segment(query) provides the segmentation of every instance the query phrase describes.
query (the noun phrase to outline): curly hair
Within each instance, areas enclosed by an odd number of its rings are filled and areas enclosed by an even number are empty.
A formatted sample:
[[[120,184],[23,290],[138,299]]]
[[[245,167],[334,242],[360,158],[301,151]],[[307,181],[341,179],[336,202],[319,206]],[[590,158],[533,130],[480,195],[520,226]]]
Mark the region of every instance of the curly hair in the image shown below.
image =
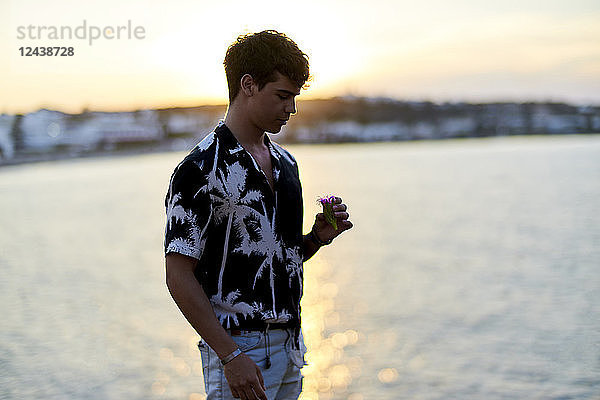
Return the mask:
[[[258,85],[260,91],[267,83],[276,81],[275,72],[282,73],[301,88],[305,87],[305,83],[309,78],[309,67],[308,56],[300,50],[295,42],[284,34],[273,30],[265,30],[261,32],[237,36],[237,40],[232,44],[228,48],[223,62],[228,83],[230,104],[235,99],[240,90],[240,79],[245,74],[249,74]]]

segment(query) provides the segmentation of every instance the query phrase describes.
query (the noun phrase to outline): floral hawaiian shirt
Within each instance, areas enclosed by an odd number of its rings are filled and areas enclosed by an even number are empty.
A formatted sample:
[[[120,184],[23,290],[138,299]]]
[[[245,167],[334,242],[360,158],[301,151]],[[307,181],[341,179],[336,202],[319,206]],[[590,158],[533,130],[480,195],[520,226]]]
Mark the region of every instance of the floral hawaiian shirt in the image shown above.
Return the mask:
[[[205,291],[223,328],[252,329],[265,323],[286,323],[294,327],[300,327],[300,303],[303,287],[303,237],[302,233],[303,203],[298,167],[294,157],[265,134],[264,141],[270,152],[273,171],[274,192],[270,186],[265,175],[251,154],[244,149],[226,125],[221,120],[216,128],[195,146],[173,171],[165,200],[166,220],[164,247],[165,255],[170,252],[180,253],[197,259],[195,276]]]

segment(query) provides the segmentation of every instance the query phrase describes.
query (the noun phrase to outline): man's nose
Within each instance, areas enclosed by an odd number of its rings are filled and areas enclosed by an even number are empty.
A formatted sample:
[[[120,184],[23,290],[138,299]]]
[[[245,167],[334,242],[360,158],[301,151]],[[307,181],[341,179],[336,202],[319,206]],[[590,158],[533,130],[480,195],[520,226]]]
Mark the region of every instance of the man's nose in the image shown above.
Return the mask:
[[[286,112],[291,114],[295,114],[297,110],[296,109],[296,104],[295,99],[292,99],[286,106]]]

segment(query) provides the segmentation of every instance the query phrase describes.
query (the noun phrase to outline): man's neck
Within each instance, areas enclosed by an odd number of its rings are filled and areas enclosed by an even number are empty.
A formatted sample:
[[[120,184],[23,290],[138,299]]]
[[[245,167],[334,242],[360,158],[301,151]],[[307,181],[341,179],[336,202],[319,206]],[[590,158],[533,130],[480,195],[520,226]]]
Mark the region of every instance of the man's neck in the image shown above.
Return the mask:
[[[264,132],[253,124],[242,110],[234,103],[229,105],[224,122],[225,124],[243,147],[248,150],[258,149],[264,146]]]

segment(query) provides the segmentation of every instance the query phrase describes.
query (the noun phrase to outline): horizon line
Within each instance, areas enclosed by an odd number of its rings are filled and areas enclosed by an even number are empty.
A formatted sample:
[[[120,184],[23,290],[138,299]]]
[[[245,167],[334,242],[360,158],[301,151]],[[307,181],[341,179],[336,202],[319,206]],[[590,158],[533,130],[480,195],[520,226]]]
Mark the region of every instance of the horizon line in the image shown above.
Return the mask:
[[[588,102],[580,101],[572,101],[564,99],[558,99],[551,96],[544,100],[523,98],[519,100],[509,99],[482,100],[480,101],[455,99],[449,100],[433,100],[429,98],[414,99],[412,98],[402,98],[387,96],[373,96],[346,94],[327,97],[311,97],[297,100],[298,103],[314,101],[325,101],[339,99],[361,99],[383,101],[389,101],[403,103],[431,103],[436,105],[453,104],[470,104],[474,105],[495,104],[562,104],[579,107],[600,107],[600,100]],[[29,111],[20,111],[11,113],[2,111],[0,115],[23,115],[33,113],[44,110],[58,112],[71,115],[79,115],[85,113],[92,113],[96,112],[101,113],[122,113],[150,110],[190,109],[202,107],[228,107],[229,102],[214,102],[209,100],[192,105],[178,105],[174,104],[168,105],[158,105],[149,107],[119,108],[101,108],[93,109],[82,106],[81,111],[77,112],[64,111],[64,109],[54,108],[50,105],[41,105],[36,108]]]

